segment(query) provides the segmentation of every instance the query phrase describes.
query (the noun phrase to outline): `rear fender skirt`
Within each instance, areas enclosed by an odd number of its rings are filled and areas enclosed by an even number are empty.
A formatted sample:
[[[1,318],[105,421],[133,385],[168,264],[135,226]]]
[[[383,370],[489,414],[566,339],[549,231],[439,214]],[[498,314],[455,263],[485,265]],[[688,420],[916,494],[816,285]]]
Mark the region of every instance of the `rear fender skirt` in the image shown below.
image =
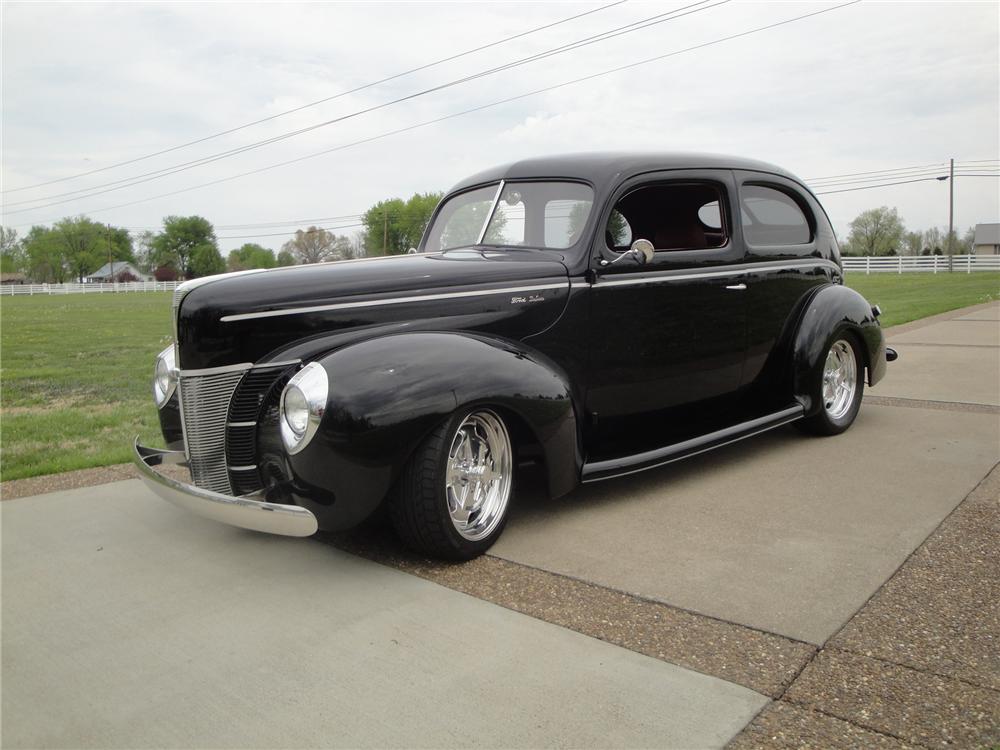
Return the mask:
[[[886,369],[886,357],[884,336],[870,304],[857,291],[838,284],[831,284],[822,287],[811,297],[799,321],[792,344],[792,366],[793,392],[796,398],[804,407],[807,416],[817,413],[821,405],[814,402],[810,394],[811,386],[820,375],[827,354],[826,347],[830,337],[837,329],[846,330],[856,335],[861,344],[869,385],[875,385],[884,376]]]
[[[327,370],[330,385],[327,408],[315,437],[304,450],[288,458],[301,495],[324,499],[325,509],[312,505],[323,528],[344,528],[362,520],[379,504],[420,442],[456,410],[481,404],[518,418],[542,447],[551,494],[562,495],[577,485],[582,464],[573,397],[568,378],[550,360],[519,343],[468,333],[412,332],[379,337],[344,346],[316,360]]]

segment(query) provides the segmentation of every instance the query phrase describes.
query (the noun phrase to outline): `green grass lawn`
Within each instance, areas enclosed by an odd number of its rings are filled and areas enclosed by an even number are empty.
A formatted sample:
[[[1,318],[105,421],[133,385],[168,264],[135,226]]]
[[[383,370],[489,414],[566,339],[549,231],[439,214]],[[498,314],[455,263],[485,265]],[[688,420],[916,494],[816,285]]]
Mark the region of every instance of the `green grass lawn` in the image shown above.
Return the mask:
[[[130,444],[137,434],[154,446],[160,439],[156,410],[152,402],[150,384],[155,355],[170,342],[170,293],[138,293],[134,294],[91,294],[0,298],[0,479],[7,480],[130,461]],[[908,274],[864,274],[847,273],[846,283],[883,308],[882,325],[890,326],[953,309],[1000,298],[1000,273]]]
[[[151,398],[151,378],[155,355],[169,343],[171,334],[171,293],[137,293],[3,297],[0,301],[0,477],[6,480],[129,461],[131,442],[138,433],[146,440],[160,441],[156,411]]]
[[[902,274],[882,273],[866,275],[862,272],[849,272],[845,274],[845,283],[859,292],[873,304],[879,304],[883,312],[880,321],[885,328],[943,312],[984,302],[1000,299],[1000,272],[948,273],[906,273]]]

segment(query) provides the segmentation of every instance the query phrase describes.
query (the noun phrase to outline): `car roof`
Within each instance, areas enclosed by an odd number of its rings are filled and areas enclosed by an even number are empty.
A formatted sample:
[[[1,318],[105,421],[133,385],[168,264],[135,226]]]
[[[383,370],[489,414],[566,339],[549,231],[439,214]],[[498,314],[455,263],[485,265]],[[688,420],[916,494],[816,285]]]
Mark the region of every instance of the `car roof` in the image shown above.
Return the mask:
[[[584,180],[600,188],[611,182],[616,182],[634,175],[652,171],[694,169],[736,169],[776,174],[793,180],[801,184],[801,180],[782,168],[765,162],[727,155],[698,153],[614,152],[592,152],[535,157],[525,159],[484,170],[459,182],[450,193],[473,186],[496,181],[535,178],[567,178]]]

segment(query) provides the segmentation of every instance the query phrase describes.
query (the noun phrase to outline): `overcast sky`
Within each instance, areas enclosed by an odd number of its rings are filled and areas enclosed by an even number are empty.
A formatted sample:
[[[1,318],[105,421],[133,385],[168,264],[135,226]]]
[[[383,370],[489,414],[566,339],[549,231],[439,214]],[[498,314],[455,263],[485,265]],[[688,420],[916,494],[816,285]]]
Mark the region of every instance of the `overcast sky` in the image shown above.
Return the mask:
[[[859,3],[817,16],[262,172],[169,196],[159,196],[347,144],[602,71],[691,47],[839,4],[767,2],[656,3],[631,1],[216,139],[85,177],[5,194],[2,223],[20,230],[76,213],[132,229],[158,228],[165,215],[201,214],[215,224],[223,253],[249,240],[277,249],[297,227],[258,225],[359,214],[379,199],[448,188],[467,175],[492,165],[533,155],[592,150],[677,150],[728,153],[774,162],[807,179],[948,162],[1000,159],[1000,3]],[[602,3],[114,3],[2,3],[2,178],[5,191],[76,175],[143,156],[298,107],[491,42],[606,5]],[[691,5],[689,15],[335,123],[273,144],[130,187],[19,213],[23,201],[91,188],[199,159],[342,116],[653,16]],[[851,219],[867,207],[896,206],[910,230],[948,225],[948,183],[931,181],[820,196],[842,238]],[[955,223],[960,227],[1000,220],[997,178],[967,176],[955,182]],[[317,222],[325,227],[352,224],[351,219]]]

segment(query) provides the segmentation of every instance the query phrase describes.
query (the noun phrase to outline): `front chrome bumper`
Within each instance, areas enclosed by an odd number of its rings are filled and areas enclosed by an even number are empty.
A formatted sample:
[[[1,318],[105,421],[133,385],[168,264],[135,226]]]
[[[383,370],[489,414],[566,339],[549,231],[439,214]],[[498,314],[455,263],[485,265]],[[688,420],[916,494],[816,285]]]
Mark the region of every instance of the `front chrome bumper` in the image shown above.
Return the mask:
[[[275,534],[301,537],[313,535],[318,529],[317,520],[311,511],[300,506],[279,504],[264,501],[259,494],[235,497],[200,488],[177,480],[155,471],[154,467],[166,465],[182,465],[186,460],[184,452],[148,448],[141,445],[136,438],[133,459],[141,474],[143,480],[150,489],[162,498],[173,504],[207,518],[243,528]]]

